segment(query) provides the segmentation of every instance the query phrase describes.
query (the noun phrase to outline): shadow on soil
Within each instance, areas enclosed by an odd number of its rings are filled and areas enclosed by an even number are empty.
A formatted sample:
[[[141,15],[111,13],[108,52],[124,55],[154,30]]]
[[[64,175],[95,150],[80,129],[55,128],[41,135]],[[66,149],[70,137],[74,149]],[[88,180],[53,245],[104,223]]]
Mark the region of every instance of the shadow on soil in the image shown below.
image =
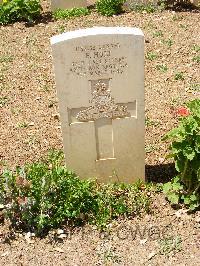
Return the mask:
[[[175,169],[174,163],[169,163],[169,164],[151,165],[146,165],[145,170],[146,181],[148,182],[159,183],[165,183],[171,180],[177,173]]]
[[[46,13],[42,13],[35,21],[31,22],[25,22],[25,26],[28,27],[32,27],[39,24],[48,24],[49,22],[53,22],[54,20],[53,15],[52,17],[52,12],[44,12]]]
[[[168,10],[178,12],[188,12],[199,13],[200,11],[200,7],[198,7],[189,3],[182,4],[178,3],[174,5],[170,7],[170,6],[165,9]]]

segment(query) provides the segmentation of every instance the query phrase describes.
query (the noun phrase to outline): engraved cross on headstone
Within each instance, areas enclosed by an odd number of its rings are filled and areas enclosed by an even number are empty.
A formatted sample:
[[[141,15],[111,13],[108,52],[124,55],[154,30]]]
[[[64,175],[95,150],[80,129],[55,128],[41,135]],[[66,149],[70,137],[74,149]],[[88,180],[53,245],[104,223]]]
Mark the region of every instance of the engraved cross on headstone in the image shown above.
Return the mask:
[[[113,134],[112,120],[115,119],[127,118],[132,117],[136,117],[136,101],[132,102],[124,103],[118,103],[116,104],[109,88],[109,79],[107,80],[95,80],[91,81],[91,98],[89,107],[73,108],[68,110],[69,120],[70,125],[80,123],[94,123],[95,131],[96,147],[97,157],[96,161],[103,160],[115,159],[114,143]]]

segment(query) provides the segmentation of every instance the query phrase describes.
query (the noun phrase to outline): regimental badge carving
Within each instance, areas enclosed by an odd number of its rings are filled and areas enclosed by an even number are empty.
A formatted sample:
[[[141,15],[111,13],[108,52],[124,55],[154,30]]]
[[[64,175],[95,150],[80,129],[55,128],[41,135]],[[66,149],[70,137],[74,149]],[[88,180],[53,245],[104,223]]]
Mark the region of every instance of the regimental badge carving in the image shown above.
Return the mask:
[[[104,82],[100,81],[94,86],[94,90],[92,94],[91,106],[86,109],[79,112],[76,117],[79,121],[83,122],[92,121],[96,120],[100,118],[110,118],[112,119],[117,118],[128,117],[130,116],[130,112],[128,112],[128,110],[127,106],[119,105],[115,104],[114,99],[111,95],[111,92],[108,87]]]

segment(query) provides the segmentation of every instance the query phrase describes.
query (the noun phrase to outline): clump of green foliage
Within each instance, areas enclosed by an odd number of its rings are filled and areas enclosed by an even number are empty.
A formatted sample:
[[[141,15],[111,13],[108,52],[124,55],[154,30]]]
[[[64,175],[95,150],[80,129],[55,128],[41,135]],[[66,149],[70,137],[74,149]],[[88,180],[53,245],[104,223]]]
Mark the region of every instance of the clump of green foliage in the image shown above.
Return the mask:
[[[119,14],[123,12],[123,5],[125,2],[125,0],[99,0],[98,2],[97,0],[96,6],[97,12],[104,16],[111,16]]]
[[[193,49],[196,54],[192,59],[193,62],[200,63],[200,46],[199,45],[195,45],[194,44]]]
[[[14,22],[23,20],[31,22],[33,21],[39,16],[42,9],[41,5],[39,0],[3,0],[0,4],[0,25],[5,25],[10,23],[14,23]]]
[[[82,8],[63,9],[58,9],[53,12],[53,17],[56,19],[69,19],[75,17],[85,16],[90,14],[90,10],[87,8],[82,7]]]
[[[182,108],[180,113],[183,117],[180,117],[180,122],[179,126],[171,131],[163,138],[164,140],[168,139],[172,141],[170,148],[172,153],[168,156],[174,158],[175,162],[175,167],[179,174],[170,182],[166,183],[163,188],[163,190],[167,197],[173,205],[182,202],[186,205],[192,210],[197,209],[200,205],[200,100],[196,99],[186,104],[188,109]]]
[[[200,55],[196,55],[198,56],[194,56],[192,60],[194,61],[192,62],[195,62],[200,63]]]
[[[184,76],[183,72],[177,72],[174,77],[175,80],[184,80]]]
[[[156,12],[159,8],[158,5],[157,5],[153,3],[132,3],[130,7],[131,10],[137,12],[143,12],[145,11],[147,13],[152,13]]]
[[[62,153],[54,151],[50,153],[47,159],[27,165],[24,167],[17,167],[15,171],[5,170],[0,176],[0,203],[5,206],[4,214],[12,223],[13,227],[24,228],[28,230],[33,230],[39,234],[46,233],[43,231],[58,227],[67,222],[73,225],[89,222],[96,225],[101,228],[106,226],[111,220],[123,215],[127,216],[140,213],[143,211],[149,211],[150,205],[150,199],[148,194],[153,186],[145,185],[140,182],[131,185],[121,184],[100,184],[94,180],[81,180],[73,173],[67,170],[62,164],[63,160]]]

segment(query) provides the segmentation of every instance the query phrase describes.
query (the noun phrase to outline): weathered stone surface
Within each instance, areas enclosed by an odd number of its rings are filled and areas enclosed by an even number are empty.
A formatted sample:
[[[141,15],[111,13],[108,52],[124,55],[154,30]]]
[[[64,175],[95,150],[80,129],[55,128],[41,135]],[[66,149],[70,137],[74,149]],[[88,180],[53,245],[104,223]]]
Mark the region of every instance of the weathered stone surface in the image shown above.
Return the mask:
[[[81,177],[95,177],[104,182],[115,181],[132,182],[139,178],[144,179],[145,158],[144,137],[144,38],[141,30],[135,28],[121,27],[112,28],[108,27],[101,27],[75,31],[66,33],[52,37],[51,41],[53,54],[54,67],[56,78],[57,93],[59,101],[59,106],[66,161],[68,168],[72,169]]]
[[[51,0],[51,9],[54,10],[59,8],[62,9],[70,9],[76,7],[86,7],[88,5],[87,0],[72,0],[74,1],[66,0]]]

